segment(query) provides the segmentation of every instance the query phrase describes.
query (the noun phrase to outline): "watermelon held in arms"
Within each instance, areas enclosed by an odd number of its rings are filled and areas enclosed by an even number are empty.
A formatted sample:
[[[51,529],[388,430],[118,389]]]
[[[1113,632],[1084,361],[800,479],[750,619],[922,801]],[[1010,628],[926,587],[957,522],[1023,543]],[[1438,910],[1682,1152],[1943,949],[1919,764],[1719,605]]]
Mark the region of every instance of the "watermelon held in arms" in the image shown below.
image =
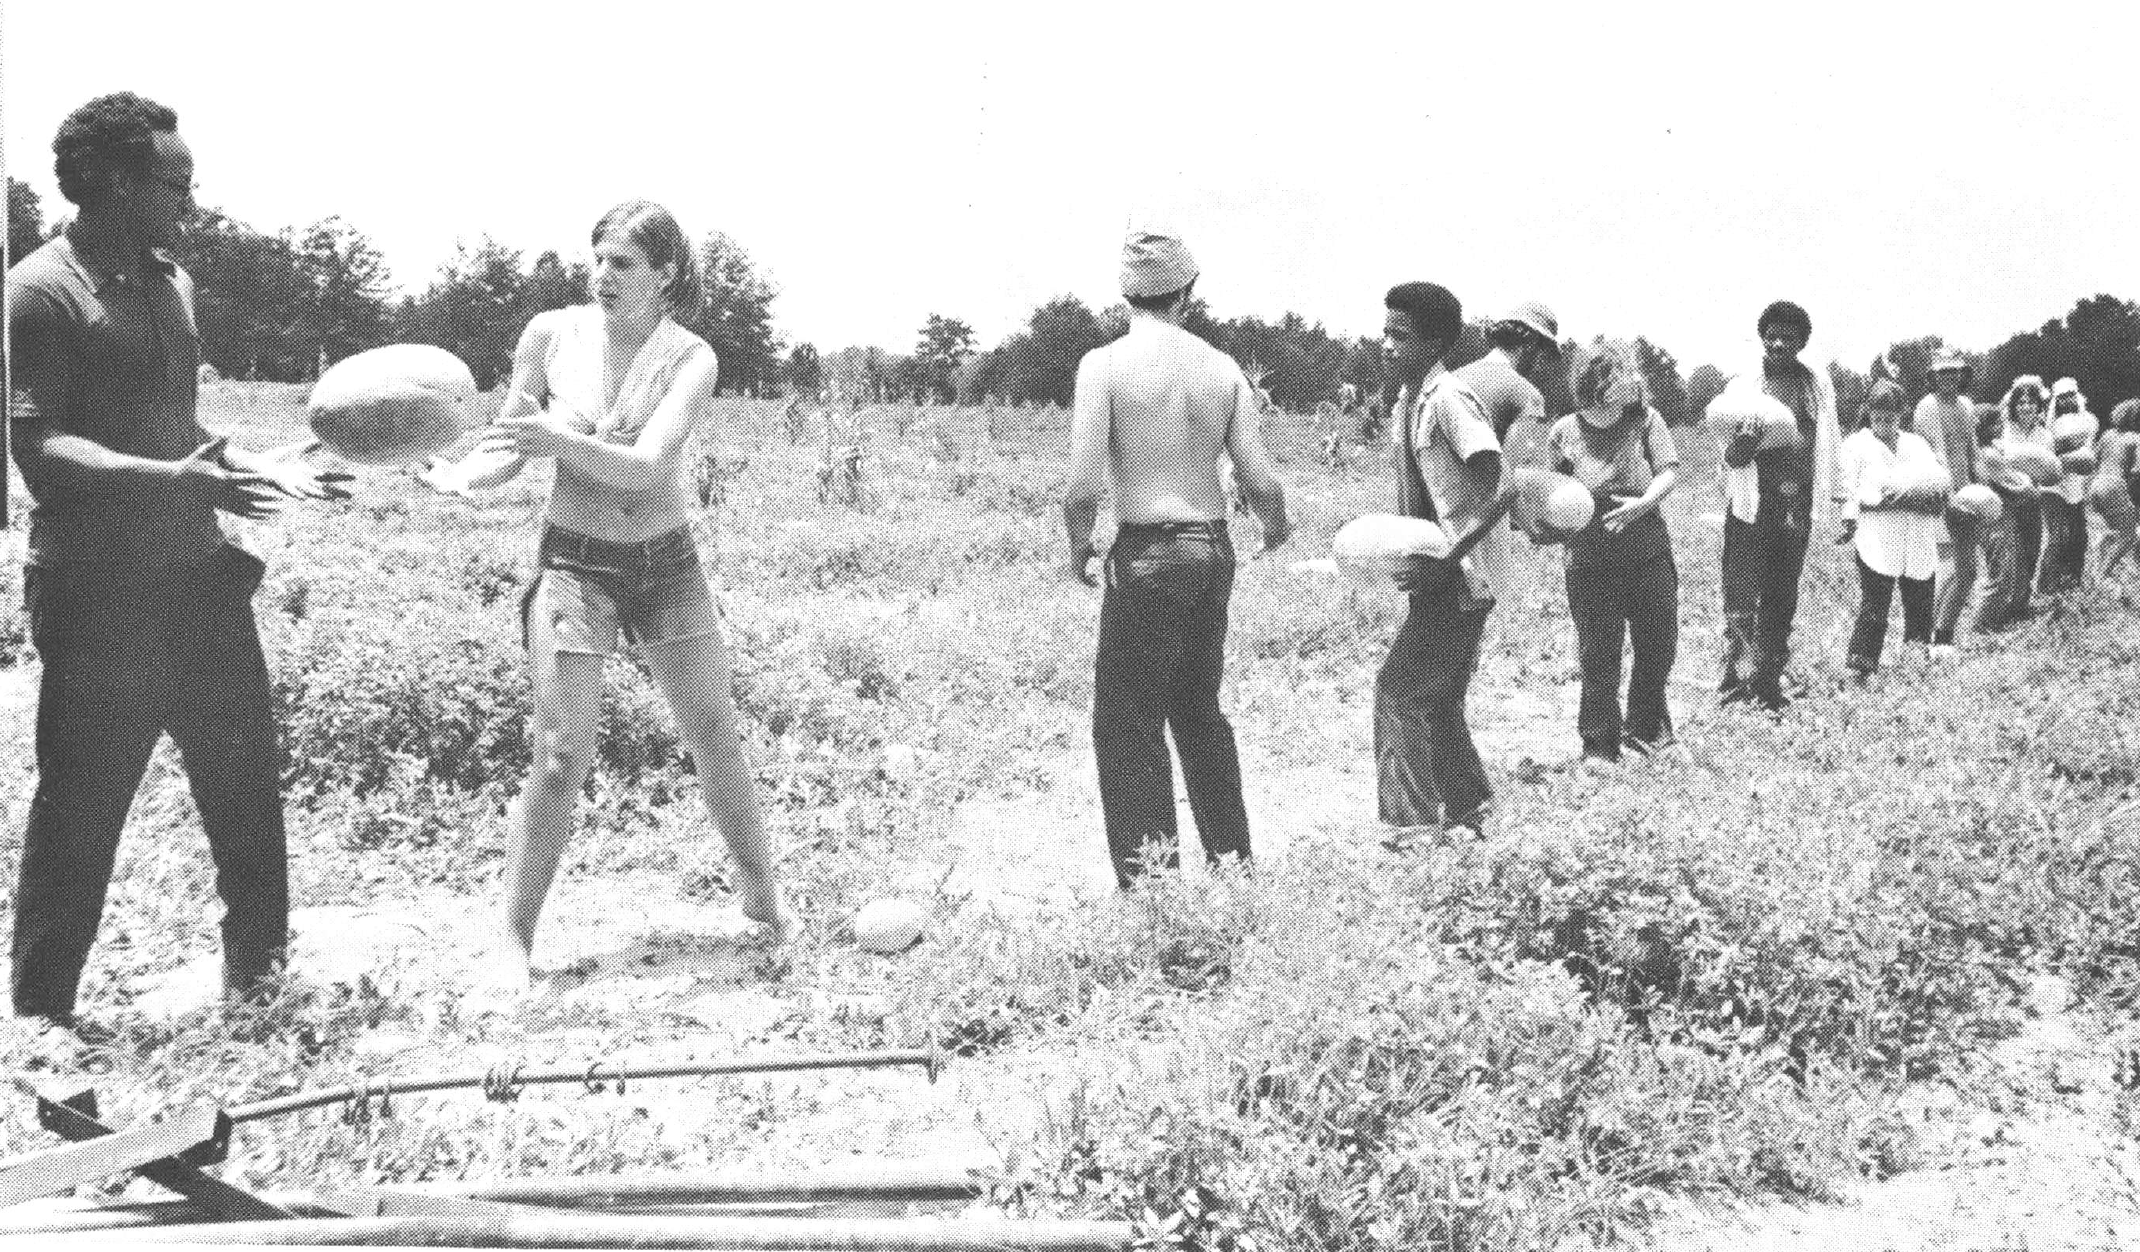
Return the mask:
[[[308,416],[314,435],[332,452],[350,463],[373,466],[413,465],[441,452],[479,422],[472,410],[477,391],[470,369],[453,353],[430,345],[402,344],[381,347],[354,355],[328,369],[314,387],[308,401]]]
[[[1948,505],[1949,514],[1964,514],[1981,523],[1997,522],[2003,514],[2003,504],[1995,490],[1983,484],[1973,483],[1956,490]]]
[[[1510,512],[1515,525],[1535,542],[1545,544],[1559,542],[1588,525],[1595,513],[1596,502],[1591,492],[1571,476],[1532,467],[1523,467],[1512,471],[1511,480],[1517,496]]]
[[[1332,554],[1338,568],[1355,582],[1371,586],[1392,587],[1396,575],[1415,557],[1447,558],[1453,546],[1446,530],[1436,521],[1384,513],[1365,515],[1348,523],[1333,537]]]

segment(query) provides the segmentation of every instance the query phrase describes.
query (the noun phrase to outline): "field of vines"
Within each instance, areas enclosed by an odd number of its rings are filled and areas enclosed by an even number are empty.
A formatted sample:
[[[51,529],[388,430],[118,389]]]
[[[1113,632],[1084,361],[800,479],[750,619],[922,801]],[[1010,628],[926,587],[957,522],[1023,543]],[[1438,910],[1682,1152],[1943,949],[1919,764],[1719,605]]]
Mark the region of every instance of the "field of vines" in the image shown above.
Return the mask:
[[[729,871],[658,694],[631,657],[612,661],[600,756],[535,954],[542,991],[517,1005],[478,993],[470,953],[495,910],[507,806],[525,768],[528,685],[516,630],[547,474],[475,501],[440,498],[399,473],[365,471],[352,501],[231,528],[270,564],[257,604],[285,730],[297,977],[265,1008],[225,1008],[187,989],[217,949],[210,867],[175,756],[160,753],[136,802],[84,991],[84,1012],[116,1040],[63,1057],[18,1030],[0,1060],[11,1072],[88,1074],[112,1120],[419,1068],[936,1043],[952,1057],[940,1082],[894,1074],[531,1090],[519,1101],[401,1097],[388,1115],[305,1114],[242,1128],[223,1176],[259,1188],[636,1170],[689,1164],[960,1156],[997,1171],[988,1204],[1014,1212],[1130,1218],[1150,1248],[1236,1250],[1779,1246],[2116,1246],[2140,1231],[2140,621],[2131,585],[2093,585],[1938,667],[1900,651],[1867,687],[1846,685],[1840,658],[1857,592],[1845,550],[1816,542],[1791,670],[1804,694],[1782,718],[1717,708],[1719,499],[1705,438],[1688,433],[1689,475],[1668,506],[1682,577],[1681,652],[1671,694],[1685,752],[1592,776],[1573,768],[1575,652],[1555,551],[1518,542],[1519,586],[1493,615],[1471,710],[1500,806],[1488,837],[1398,855],[1372,822],[1371,685],[1402,605],[1293,566],[1389,495],[1382,458],[1285,416],[1274,438],[1299,535],[1285,552],[1243,562],[1234,597],[1226,698],[1242,748],[1258,857],[1252,873],[1191,871],[1118,898],[1106,865],[1087,737],[1097,594],[1064,575],[1057,497],[1068,422],[1060,409],[804,406],[727,400],[694,449],[698,533],[734,655],[745,742],[801,927],[779,946],[722,931]],[[18,517],[0,585],[0,840],[8,894],[30,790],[36,664],[20,614]],[[303,432],[299,388],[219,383],[203,391],[203,424],[259,447]],[[925,941],[895,958],[860,951],[848,926],[858,906],[893,896],[930,910]],[[20,1101],[0,1100],[0,1148],[13,1155],[49,1142]]]

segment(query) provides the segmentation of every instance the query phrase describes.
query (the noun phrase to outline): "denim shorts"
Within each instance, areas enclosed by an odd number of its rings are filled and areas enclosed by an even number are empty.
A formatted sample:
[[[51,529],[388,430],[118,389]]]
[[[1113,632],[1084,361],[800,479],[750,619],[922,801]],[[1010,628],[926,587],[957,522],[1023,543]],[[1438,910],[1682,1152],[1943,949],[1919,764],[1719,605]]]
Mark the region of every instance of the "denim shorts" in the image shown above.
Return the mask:
[[[556,652],[607,656],[615,651],[621,631],[624,641],[646,647],[719,634],[719,616],[688,525],[644,541],[623,543],[600,540],[548,525],[541,539],[538,574],[522,600],[523,643],[533,650],[536,613],[550,625]]]

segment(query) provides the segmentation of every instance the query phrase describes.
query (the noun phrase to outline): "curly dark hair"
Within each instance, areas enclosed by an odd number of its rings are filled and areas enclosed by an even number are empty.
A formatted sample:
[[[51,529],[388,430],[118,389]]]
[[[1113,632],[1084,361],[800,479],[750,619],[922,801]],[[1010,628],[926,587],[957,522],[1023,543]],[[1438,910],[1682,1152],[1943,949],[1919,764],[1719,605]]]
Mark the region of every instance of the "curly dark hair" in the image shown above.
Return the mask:
[[[1765,336],[1772,324],[1793,332],[1801,339],[1810,339],[1812,325],[1806,310],[1791,301],[1778,300],[1765,307],[1757,320],[1757,334]]]
[[[62,124],[54,140],[55,169],[62,194],[76,205],[87,209],[106,191],[111,173],[120,169],[143,175],[153,161],[153,134],[158,131],[176,131],[178,115],[170,108],[128,91],[93,98],[70,114]]]

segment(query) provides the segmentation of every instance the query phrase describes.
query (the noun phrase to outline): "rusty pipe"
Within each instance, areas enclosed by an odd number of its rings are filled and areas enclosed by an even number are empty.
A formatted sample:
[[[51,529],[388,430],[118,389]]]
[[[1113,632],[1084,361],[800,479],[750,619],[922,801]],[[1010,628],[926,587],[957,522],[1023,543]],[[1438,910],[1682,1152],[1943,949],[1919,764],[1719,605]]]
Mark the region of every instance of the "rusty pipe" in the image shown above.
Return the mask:
[[[924,1068],[933,1082],[942,1060],[934,1049],[838,1053],[817,1055],[748,1057],[720,1061],[614,1065],[595,1062],[584,1066],[517,1070],[501,1074],[498,1070],[386,1079],[312,1091],[302,1091],[235,1106],[225,1110],[231,1122],[236,1123],[361,1099],[454,1089],[482,1088],[500,1082],[515,1088],[525,1085],[684,1077],[913,1066]]]
[[[72,1233],[72,1242],[223,1244],[266,1246],[378,1246],[619,1249],[706,1248],[740,1252],[1127,1252],[1133,1234],[1129,1223],[1110,1221],[912,1218],[835,1220],[798,1218],[646,1217],[531,1212],[498,1218],[385,1217],[214,1223]],[[0,1247],[17,1246],[48,1246],[48,1235],[0,1239]]]

